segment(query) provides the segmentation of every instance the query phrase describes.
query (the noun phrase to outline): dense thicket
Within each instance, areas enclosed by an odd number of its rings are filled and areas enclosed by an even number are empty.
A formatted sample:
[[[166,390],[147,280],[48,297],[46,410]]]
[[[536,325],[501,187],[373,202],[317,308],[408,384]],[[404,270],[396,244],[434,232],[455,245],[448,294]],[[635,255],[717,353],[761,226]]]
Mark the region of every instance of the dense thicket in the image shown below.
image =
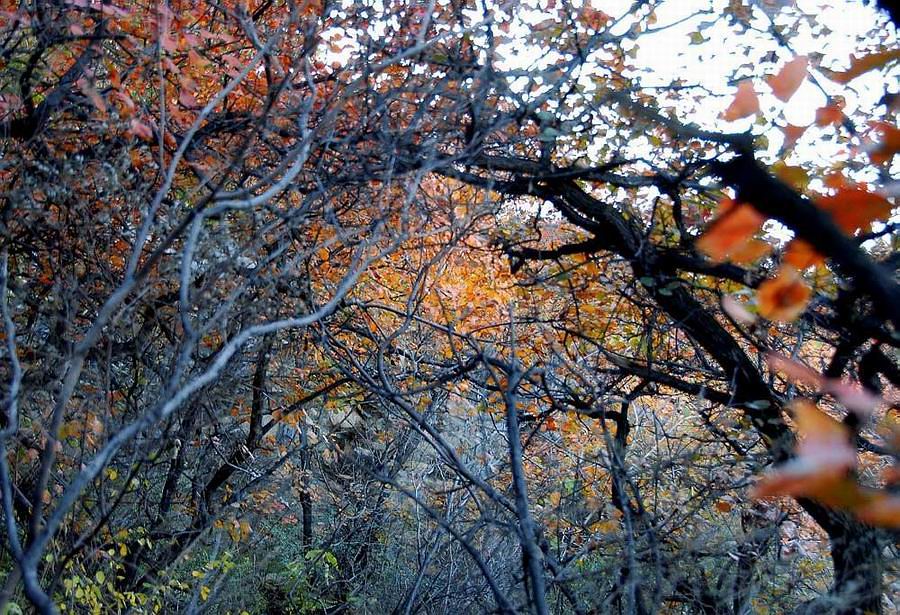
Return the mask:
[[[802,2],[721,0],[624,3],[298,0],[3,0],[0,4],[0,309],[2,316],[0,467],[3,524],[0,612],[429,613],[886,613],[898,608],[897,531],[900,526],[897,402],[900,311],[896,219],[900,49],[889,13],[849,1],[839,9],[866,21],[850,42]],[[649,70],[647,56],[672,54],[663,44],[695,49],[708,71],[671,75]]]

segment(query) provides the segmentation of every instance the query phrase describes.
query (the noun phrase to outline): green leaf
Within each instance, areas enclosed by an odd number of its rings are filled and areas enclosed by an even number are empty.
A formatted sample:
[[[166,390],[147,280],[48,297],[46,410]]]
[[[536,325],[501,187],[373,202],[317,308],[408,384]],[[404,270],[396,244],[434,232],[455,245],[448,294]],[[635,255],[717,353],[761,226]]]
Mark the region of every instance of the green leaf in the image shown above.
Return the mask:
[[[333,568],[338,569],[338,562],[336,557],[331,551],[326,551],[323,556],[324,561]]]
[[[537,138],[543,142],[550,142],[554,140],[562,134],[554,128],[550,127],[545,127]]]

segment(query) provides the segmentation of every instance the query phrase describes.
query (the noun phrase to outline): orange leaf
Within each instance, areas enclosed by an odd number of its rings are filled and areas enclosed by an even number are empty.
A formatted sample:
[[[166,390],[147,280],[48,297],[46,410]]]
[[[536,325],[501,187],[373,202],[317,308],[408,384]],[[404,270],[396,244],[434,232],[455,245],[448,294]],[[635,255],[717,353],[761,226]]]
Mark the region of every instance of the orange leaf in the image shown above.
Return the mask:
[[[819,469],[812,463],[800,459],[796,459],[765,475],[754,485],[751,491],[751,495],[754,499],[780,496],[811,497],[821,500],[828,498],[835,499],[835,495],[846,491],[856,486],[845,477],[846,471],[835,471],[829,468]],[[845,495],[842,500],[848,499]]]
[[[875,526],[895,528],[900,528],[900,496],[879,493],[872,498],[870,502],[854,510],[857,516],[863,521]]]
[[[733,508],[732,504],[724,500],[720,500],[715,503],[715,507],[717,511],[724,513],[730,512]]]
[[[804,241],[799,239],[794,239],[788,245],[783,257],[783,262],[791,265],[799,271],[803,271],[809,267],[823,263],[824,261],[823,257],[813,249],[811,245]]]
[[[822,197],[817,200],[816,204],[822,209],[830,213],[837,225],[847,233],[851,235],[860,230],[864,231],[869,229],[873,221],[886,219],[890,216],[892,208],[891,203],[881,196],[859,187],[846,187],[837,190],[835,195]]]
[[[757,300],[759,312],[762,316],[771,320],[788,321],[793,321],[804,311],[811,295],[811,290],[801,278],[798,271],[794,267],[782,265],[776,278],[767,280],[760,285],[757,294]]]
[[[895,485],[900,484],[900,463],[885,467],[882,471],[882,479],[886,485]]]
[[[737,264],[749,264],[766,255],[772,250],[772,245],[767,242],[757,239],[750,239],[730,253],[729,260]]]
[[[858,501],[859,487],[847,478],[847,473],[856,466],[856,453],[851,443],[851,435],[848,428],[820,410],[816,405],[806,400],[796,400],[790,407],[801,439],[797,449],[796,457],[766,476],[755,485],[753,492],[754,497],[766,497],[784,495],[813,497],[835,505],[847,505]]]
[[[900,58],[900,48],[886,51],[872,53],[858,58],[851,56],[850,68],[846,71],[830,73],[830,78],[838,83],[845,84],[857,77],[867,72],[881,67],[892,61]]]
[[[855,451],[849,440],[849,429],[844,425],[819,409],[815,404],[805,400],[798,400],[789,405],[801,434],[807,436],[800,444],[798,448],[799,454],[809,457],[819,455],[821,461],[834,460],[836,455],[846,460],[851,453],[855,462]],[[834,387],[828,382],[834,382],[826,380],[825,391]]]
[[[703,235],[697,242],[697,248],[706,254],[713,260],[719,262],[726,260],[729,256],[739,250],[759,229],[765,221],[765,217],[748,204],[737,203],[730,199],[723,199],[720,203],[720,214]]]
[[[734,121],[757,113],[760,109],[759,100],[757,95],[750,80],[743,80],[738,85],[737,92],[733,101],[723,113],[721,117],[727,121]]]
[[[807,75],[808,59],[806,56],[798,56],[784,65],[777,75],[772,76],[767,79],[768,84],[772,90],[774,95],[781,101],[786,102],[791,98],[803,82]]]

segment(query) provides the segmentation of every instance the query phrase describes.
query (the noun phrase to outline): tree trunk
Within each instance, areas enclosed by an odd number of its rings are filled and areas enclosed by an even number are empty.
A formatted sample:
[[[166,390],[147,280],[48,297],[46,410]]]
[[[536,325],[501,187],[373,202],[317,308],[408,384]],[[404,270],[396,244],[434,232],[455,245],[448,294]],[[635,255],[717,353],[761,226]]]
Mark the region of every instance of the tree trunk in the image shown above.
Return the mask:
[[[834,572],[828,612],[838,615],[857,615],[870,614],[881,615],[884,611],[882,603],[884,566],[883,547],[878,531],[861,523],[844,513],[829,510],[816,502],[806,499],[799,499],[800,504],[829,535]]]
[[[833,592],[836,603],[835,614],[840,615],[860,615],[872,613],[879,615],[884,612],[882,604],[884,564],[881,545],[875,530],[861,525],[847,527],[841,532],[831,534],[831,551],[834,568],[834,583]]]

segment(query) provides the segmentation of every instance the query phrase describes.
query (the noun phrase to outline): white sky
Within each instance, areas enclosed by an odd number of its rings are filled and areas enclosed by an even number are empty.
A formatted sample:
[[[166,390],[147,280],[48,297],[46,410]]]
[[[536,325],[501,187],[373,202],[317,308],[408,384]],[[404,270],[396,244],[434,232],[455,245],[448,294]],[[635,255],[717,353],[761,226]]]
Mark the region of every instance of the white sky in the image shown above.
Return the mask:
[[[722,16],[728,0],[667,0],[659,3],[655,11],[657,21],[652,27],[660,32],[640,35],[634,63],[644,86],[665,86],[677,77],[687,83],[703,86],[714,95],[699,91],[696,98],[686,95],[677,107],[681,118],[713,130],[740,132],[753,126],[756,116],[728,123],[718,116],[730,104],[735,92],[735,79],[752,78],[760,99],[762,115],[770,124],[753,129],[756,133],[764,132],[769,139],[768,152],[773,159],[782,143],[782,133],[771,124],[807,126],[813,123],[816,110],[826,104],[826,94],[844,96],[848,116],[860,106],[871,110],[886,90],[877,72],[861,76],[847,86],[832,82],[815,69],[816,61],[812,61],[811,74],[787,104],[773,97],[764,79],[766,75],[774,74],[789,60],[798,55],[811,55],[829,69],[842,70],[848,67],[851,54],[863,52],[878,43],[865,38],[877,21],[876,10],[859,0],[768,0],[785,7],[785,12],[769,11],[776,23],[782,25],[797,21],[797,10],[811,16],[789,39],[791,51],[781,47],[767,31],[770,21],[763,11],[754,8],[754,31],[736,34]],[[845,146],[821,137],[819,129],[813,127],[795,150],[797,156],[807,160],[833,160]],[[517,43],[500,48],[510,67],[540,69],[557,60],[553,55],[541,55]],[[614,17],[629,13],[633,0],[590,0],[592,6]],[[546,15],[533,12],[519,15],[531,26],[545,19]],[[692,45],[691,34],[702,33],[704,42]],[[758,63],[770,51],[774,61]],[[891,77],[900,84],[900,70],[894,70]],[[524,34],[525,27],[511,29],[513,35]],[[884,32],[884,36],[896,43],[895,33]],[[626,30],[630,23],[625,21],[619,29]],[[750,0],[760,6],[765,0]]]
[[[876,10],[861,0],[744,0],[757,6],[782,6],[784,11],[765,11],[780,25],[803,22],[798,32],[789,36],[790,52],[779,45],[767,31],[771,19],[759,8],[754,8],[754,30],[737,34],[722,17],[729,0],[661,0],[655,7],[657,33],[640,35],[634,62],[643,86],[665,86],[675,79],[705,87],[711,94],[698,90],[695,97],[686,92],[676,107],[681,118],[715,131],[740,132],[753,126],[756,116],[729,123],[718,117],[735,96],[735,79],[752,78],[760,99],[762,115],[768,123],[754,127],[754,132],[768,136],[770,161],[774,160],[784,138],[776,126],[788,123],[801,126],[813,124],[816,110],[826,104],[826,93],[845,97],[848,116],[858,108],[872,109],[886,89],[877,71],[854,79],[849,86],[833,83],[814,68],[818,59],[823,67],[838,70],[847,69],[851,55],[878,44],[865,38],[876,22]],[[517,18],[508,33],[515,42],[498,47],[504,68],[529,70],[533,75],[560,59],[522,42],[533,26],[549,17],[541,11],[525,11],[517,0],[483,0],[496,7],[495,18],[514,13]],[[811,74],[787,104],[773,97],[763,78],[774,73],[796,55],[813,55]],[[829,138],[832,128],[821,131],[813,126],[795,148],[794,157],[812,162],[835,160],[847,146]],[[395,18],[386,16],[381,0],[344,0],[345,11],[351,12],[366,4],[371,8],[370,33],[377,38]],[[615,18],[631,12],[634,0],[569,0],[576,8],[583,1]],[[355,47],[355,34],[338,29],[323,34],[326,40],[339,33],[343,37],[338,48],[327,53],[328,59],[340,61]],[[484,18],[481,9],[468,13],[474,23]],[[891,74],[894,90],[900,82],[900,67]],[[703,43],[691,44],[698,32],[702,32]],[[759,63],[759,59],[771,51],[772,61]],[[582,83],[590,84],[590,74],[581,74]],[[896,45],[896,32],[884,33]],[[623,20],[620,29],[626,30],[631,22]],[[811,18],[798,18],[798,10]]]
[[[707,85],[712,89],[733,94],[733,87],[723,87],[729,75],[735,72],[748,77],[774,73],[793,54],[777,45],[771,36],[746,34],[736,38],[722,20],[701,32],[708,41],[698,45],[690,45],[690,36],[702,23],[712,21],[726,2],[716,0],[668,0],[657,9],[657,27],[675,22],[712,5],[715,14],[699,16],[659,33],[641,36],[641,47],[635,62],[648,68],[647,84],[654,83],[654,73],[662,84],[671,75],[676,74],[688,81]],[[836,69],[846,69],[850,54],[863,46],[859,43],[875,22],[875,11],[858,0],[839,0],[828,2],[813,0],[800,0],[784,4],[796,4],[801,11],[814,15],[816,23],[831,30],[830,34],[818,34],[810,28],[804,28],[789,41],[797,55],[821,53],[823,66]],[[757,81],[756,85],[764,112],[768,108],[783,109],[786,120],[795,125],[808,125],[813,121],[816,109],[826,104],[825,95],[808,78],[787,105],[774,98],[764,83]],[[855,79],[850,88],[833,83],[820,74],[816,75],[818,82],[831,94],[843,94],[847,100],[847,110],[852,113],[857,103],[854,89],[860,92],[864,104],[873,105],[884,91],[875,73]],[[740,67],[749,60],[735,45],[751,42],[754,46],[754,60],[768,51],[777,51],[778,64]],[[595,0],[594,5],[600,7],[626,7],[631,3],[620,0]],[[752,120],[748,119],[733,123],[733,127],[745,128]],[[756,21],[762,29],[768,25],[767,20],[761,17]],[[718,101],[717,115],[730,100]],[[776,16],[775,21],[783,24],[787,19]]]

